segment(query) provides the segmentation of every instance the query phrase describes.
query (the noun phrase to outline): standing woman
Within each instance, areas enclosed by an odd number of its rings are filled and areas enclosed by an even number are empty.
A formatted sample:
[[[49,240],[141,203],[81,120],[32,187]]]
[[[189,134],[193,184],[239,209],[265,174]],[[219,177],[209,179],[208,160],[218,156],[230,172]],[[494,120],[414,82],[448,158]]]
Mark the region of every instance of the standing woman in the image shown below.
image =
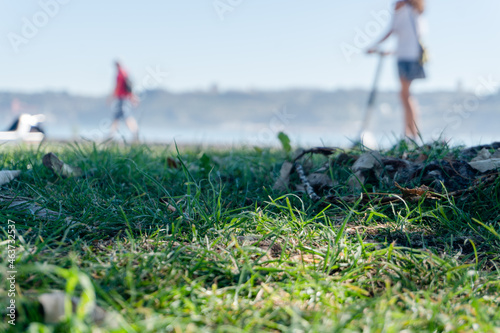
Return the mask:
[[[410,94],[410,87],[413,80],[425,78],[425,74],[421,60],[423,50],[420,43],[420,16],[424,10],[424,0],[405,0],[396,2],[392,25],[388,33],[373,47],[368,50],[369,53],[374,52],[379,44],[386,40],[392,34],[396,35],[397,39],[397,51],[396,51],[398,71],[401,84],[401,91],[400,95],[402,104],[405,111],[405,135],[415,140],[418,136],[417,119],[417,104]]]

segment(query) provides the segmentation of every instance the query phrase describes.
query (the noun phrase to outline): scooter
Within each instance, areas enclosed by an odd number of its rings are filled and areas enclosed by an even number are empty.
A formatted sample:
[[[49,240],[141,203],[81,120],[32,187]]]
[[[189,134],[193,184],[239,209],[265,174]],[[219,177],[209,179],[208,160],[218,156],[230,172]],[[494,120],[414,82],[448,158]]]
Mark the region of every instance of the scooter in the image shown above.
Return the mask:
[[[368,99],[362,124],[361,128],[357,137],[358,141],[353,145],[355,146],[360,144],[365,145],[364,139],[370,135],[367,129],[371,119],[373,112],[375,108],[375,102],[378,90],[378,84],[379,80],[383,67],[385,57],[392,54],[392,52],[383,51],[379,50],[376,50],[368,53],[379,55],[378,63],[370,94]]]

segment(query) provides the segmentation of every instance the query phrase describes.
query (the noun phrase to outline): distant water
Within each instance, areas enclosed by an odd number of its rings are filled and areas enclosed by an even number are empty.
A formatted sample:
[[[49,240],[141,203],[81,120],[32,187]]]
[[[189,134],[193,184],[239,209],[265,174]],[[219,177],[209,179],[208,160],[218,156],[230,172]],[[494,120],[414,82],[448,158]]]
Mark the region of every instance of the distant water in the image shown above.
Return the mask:
[[[348,147],[357,139],[360,123],[350,123],[338,124],[334,127],[328,126],[303,126],[292,125],[285,128],[270,128],[261,124],[231,124],[224,124],[214,127],[194,127],[190,128],[168,127],[161,128],[140,126],[140,140],[147,143],[166,143],[193,144],[227,146],[238,146],[245,145],[249,146],[276,147],[280,145],[277,135],[281,129],[289,136],[294,146],[308,147],[319,146]],[[478,131],[464,126],[456,130],[427,130],[422,132],[424,144],[438,139],[448,141],[452,145],[463,145],[470,146],[489,143],[500,140],[499,135],[494,131]],[[78,140],[103,141],[107,136],[107,128],[97,127],[82,127],[77,130],[68,128],[58,128],[49,124],[46,128],[48,139],[63,140]],[[382,149],[395,145],[402,136],[394,131],[386,131],[376,130],[377,126],[372,126],[376,129],[370,129],[365,137],[365,144],[375,149]],[[115,136],[116,140],[130,140],[131,136],[125,126],[121,126],[119,133]]]
[[[131,112],[139,120],[140,138],[145,142],[218,145],[279,146],[278,133],[282,131],[289,135],[294,147],[326,146],[349,147],[357,140],[363,118],[366,114],[367,91],[353,90],[319,91],[315,90],[287,90],[270,92],[230,92],[218,94],[199,92],[173,94],[166,91],[151,91],[143,100],[140,107]],[[500,141],[498,130],[498,110],[500,106],[500,93],[485,96],[472,93],[444,92],[421,93],[417,97],[419,104],[419,128],[422,132],[423,144],[437,140],[448,141],[453,145],[461,144],[469,146]],[[26,99],[47,117],[43,126],[46,130],[48,138],[59,140],[78,140],[85,139],[100,142],[107,138],[111,122],[112,112],[102,99],[77,96],[59,93],[49,93],[18,96],[14,94],[4,93],[3,102],[17,98]],[[377,105],[372,114],[365,143],[374,148],[386,148],[396,144],[402,136],[403,122],[403,111],[396,92],[381,92],[377,98]],[[12,122],[13,114],[0,114],[6,127]],[[123,139],[130,140],[129,132],[122,126]]]

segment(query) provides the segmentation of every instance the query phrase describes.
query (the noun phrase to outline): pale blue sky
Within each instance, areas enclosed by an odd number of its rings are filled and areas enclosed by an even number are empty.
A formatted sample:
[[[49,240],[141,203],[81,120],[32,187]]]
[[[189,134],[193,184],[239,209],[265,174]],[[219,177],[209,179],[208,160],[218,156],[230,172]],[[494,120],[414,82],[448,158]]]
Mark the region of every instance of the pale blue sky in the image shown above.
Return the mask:
[[[164,0],[150,1],[124,0],[120,1],[74,0],[9,1],[0,0],[1,7],[0,14],[0,90],[25,91],[65,90],[72,93],[102,95],[111,89],[114,71],[112,60],[120,56],[138,86],[147,75],[147,68],[156,68],[170,73],[158,86],[175,91],[206,89],[214,82],[222,89],[277,89],[299,87],[329,89],[361,87],[370,88],[376,62],[373,57],[358,54],[348,61],[341,50],[341,46],[354,45],[357,31],[369,33],[380,26],[372,13],[392,8],[393,1],[381,0],[358,0],[350,1],[328,0]],[[426,39],[432,58],[428,68],[429,79],[418,83],[416,90],[454,89],[460,79],[467,88],[472,89],[479,84],[479,78],[489,76],[500,82],[500,47],[497,35],[500,30],[500,1],[494,0],[463,1],[429,1],[425,16],[429,29]],[[385,68],[381,85],[382,89],[395,89],[397,84],[393,60]],[[232,11],[225,12],[223,21],[213,6],[216,1],[232,4]],[[26,34],[26,21],[40,25],[36,33]],[[43,3],[52,3],[51,9],[54,17],[44,14]],[[16,53],[12,40],[18,37],[24,38],[20,44]]]

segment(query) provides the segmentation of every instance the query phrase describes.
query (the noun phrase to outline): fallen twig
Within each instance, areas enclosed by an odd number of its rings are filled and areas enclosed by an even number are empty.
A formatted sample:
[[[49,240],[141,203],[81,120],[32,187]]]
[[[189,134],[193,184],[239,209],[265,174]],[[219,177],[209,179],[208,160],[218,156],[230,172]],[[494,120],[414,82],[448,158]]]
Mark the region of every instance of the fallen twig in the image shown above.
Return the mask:
[[[321,198],[315,193],[313,188],[306,176],[302,166],[298,163],[295,163],[295,168],[299,176],[299,177],[305,188],[307,193],[311,199],[311,200],[315,201],[319,201]]]
[[[331,155],[341,148],[318,147],[317,147],[306,150],[305,150],[300,153],[294,158],[294,163],[305,155],[310,153],[315,154],[321,154],[327,156]]]

